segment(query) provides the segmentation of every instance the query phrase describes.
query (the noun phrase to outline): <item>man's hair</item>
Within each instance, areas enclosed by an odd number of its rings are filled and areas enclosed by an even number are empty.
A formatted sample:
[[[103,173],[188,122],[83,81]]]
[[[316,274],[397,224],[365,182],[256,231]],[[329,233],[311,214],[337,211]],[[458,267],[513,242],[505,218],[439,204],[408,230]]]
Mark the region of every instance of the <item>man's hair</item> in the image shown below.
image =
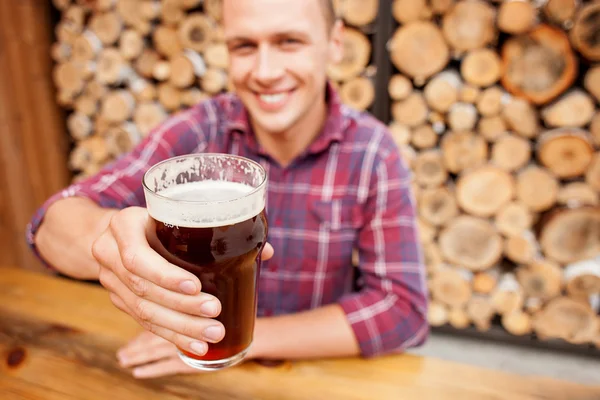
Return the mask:
[[[324,10],[327,26],[328,29],[331,29],[335,23],[337,19],[337,16],[336,11],[334,5],[334,0],[321,0],[322,5]]]

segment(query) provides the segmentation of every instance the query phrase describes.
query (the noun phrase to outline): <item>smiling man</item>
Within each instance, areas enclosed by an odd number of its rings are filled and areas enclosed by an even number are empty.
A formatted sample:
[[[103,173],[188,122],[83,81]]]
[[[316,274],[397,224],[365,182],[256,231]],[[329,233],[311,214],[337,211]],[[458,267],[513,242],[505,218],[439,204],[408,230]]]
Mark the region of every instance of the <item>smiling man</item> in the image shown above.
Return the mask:
[[[410,188],[410,172],[384,125],[368,114],[346,108],[327,79],[327,64],[341,61],[343,46],[343,24],[335,19],[331,0],[223,0],[224,33],[229,51],[229,74],[236,94],[221,94],[167,120],[133,150],[92,177],[71,186],[48,200],[34,217],[27,234],[32,247],[53,269],[78,279],[98,279],[110,293],[112,302],[148,330],[118,352],[122,365],[133,368],[135,377],[150,377],[195,371],[178,359],[175,345],[200,355],[227,333],[215,318],[221,308],[217,300],[202,292],[198,278],[164,261],[150,248],[146,233],[152,228],[146,210],[141,182],[144,172],[157,162],[173,156],[201,152],[217,152],[241,155],[261,163],[269,173],[267,208],[270,246],[266,247],[259,285],[258,316],[253,343],[248,358],[277,359],[319,358],[360,355],[368,357],[400,351],[422,344],[427,336],[427,298],[421,252],[417,237],[414,200]],[[353,282],[355,269],[352,265],[352,248],[358,249],[360,282]]]

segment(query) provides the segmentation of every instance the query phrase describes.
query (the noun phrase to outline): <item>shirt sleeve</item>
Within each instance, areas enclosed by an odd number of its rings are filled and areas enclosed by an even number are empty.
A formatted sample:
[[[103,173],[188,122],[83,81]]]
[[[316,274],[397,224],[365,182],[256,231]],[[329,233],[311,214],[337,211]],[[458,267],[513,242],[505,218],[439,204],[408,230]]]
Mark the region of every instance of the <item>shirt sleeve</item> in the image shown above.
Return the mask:
[[[35,255],[48,267],[35,245],[35,236],[49,207],[58,200],[70,197],[81,197],[90,199],[103,208],[116,208],[120,209],[131,206],[141,206],[145,205],[142,181],[144,173],[153,165],[165,159],[175,156],[204,150],[206,143],[206,138],[201,123],[204,119],[205,109],[209,105],[203,104],[178,114],[168,119],[154,129],[133,149],[118,159],[104,166],[97,174],[70,185],[47,199],[35,213],[26,228],[26,240]]]
[[[428,297],[423,256],[418,237],[415,202],[410,184],[411,173],[397,151],[389,151],[386,157],[375,162],[368,195],[364,207],[364,224],[358,236],[359,267],[362,273],[363,285],[360,291],[348,294],[341,298],[339,303],[344,311],[358,341],[364,357],[400,351],[423,344],[429,333],[427,318]],[[396,149],[392,142],[388,148]]]

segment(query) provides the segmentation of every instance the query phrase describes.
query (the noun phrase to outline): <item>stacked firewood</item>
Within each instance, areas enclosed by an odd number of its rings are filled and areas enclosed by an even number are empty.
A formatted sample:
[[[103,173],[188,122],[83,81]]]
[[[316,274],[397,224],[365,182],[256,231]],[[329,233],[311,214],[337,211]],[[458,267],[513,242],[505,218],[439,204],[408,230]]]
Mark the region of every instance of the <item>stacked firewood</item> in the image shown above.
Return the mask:
[[[429,320],[432,326],[450,325],[460,330],[471,326],[486,332],[496,320],[509,334],[547,339],[561,339],[574,344],[594,344],[600,347],[600,205],[600,113],[596,107],[600,97],[600,1],[582,2],[575,0],[522,1],[444,0],[394,0],[391,9],[397,25],[388,46],[394,70],[388,89],[392,101],[390,129],[412,169],[418,208],[420,233],[426,260],[431,301]]]
[[[95,173],[105,164],[129,150],[154,128],[172,114],[187,108],[212,95],[231,89],[227,75],[228,54],[220,24],[222,11],[221,0],[53,0],[54,6],[61,11],[61,18],[55,29],[57,39],[51,52],[56,64],[53,77],[57,89],[57,100],[68,111],[67,128],[75,144],[70,159],[70,166],[77,174],[76,179]],[[367,29],[377,17],[378,0],[346,2],[340,10],[348,24],[344,46],[346,50],[343,61],[330,67],[329,74],[340,91],[343,101],[356,108],[363,110],[371,107],[375,95],[373,82],[374,68],[371,64],[371,39]]]

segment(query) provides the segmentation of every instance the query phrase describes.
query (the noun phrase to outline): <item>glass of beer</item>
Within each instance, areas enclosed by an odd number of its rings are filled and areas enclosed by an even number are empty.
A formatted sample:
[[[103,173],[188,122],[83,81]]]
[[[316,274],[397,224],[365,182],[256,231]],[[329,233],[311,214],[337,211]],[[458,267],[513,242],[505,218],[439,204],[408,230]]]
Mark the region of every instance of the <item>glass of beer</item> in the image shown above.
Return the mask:
[[[257,286],[261,260],[261,253],[267,239],[268,226],[265,211],[267,174],[260,164],[242,157],[223,154],[195,154],[171,158],[154,165],[144,174],[143,183],[148,213],[156,224],[156,240],[150,240],[151,245],[170,262],[196,275],[202,284],[202,291],[218,298],[222,306],[220,315],[216,317],[225,327],[225,337],[218,343],[208,343],[208,353],[201,356],[179,349],[181,359],[187,364],[200,370],[216,370],[232,366],[243,360],[252,342],[257,306]]]

